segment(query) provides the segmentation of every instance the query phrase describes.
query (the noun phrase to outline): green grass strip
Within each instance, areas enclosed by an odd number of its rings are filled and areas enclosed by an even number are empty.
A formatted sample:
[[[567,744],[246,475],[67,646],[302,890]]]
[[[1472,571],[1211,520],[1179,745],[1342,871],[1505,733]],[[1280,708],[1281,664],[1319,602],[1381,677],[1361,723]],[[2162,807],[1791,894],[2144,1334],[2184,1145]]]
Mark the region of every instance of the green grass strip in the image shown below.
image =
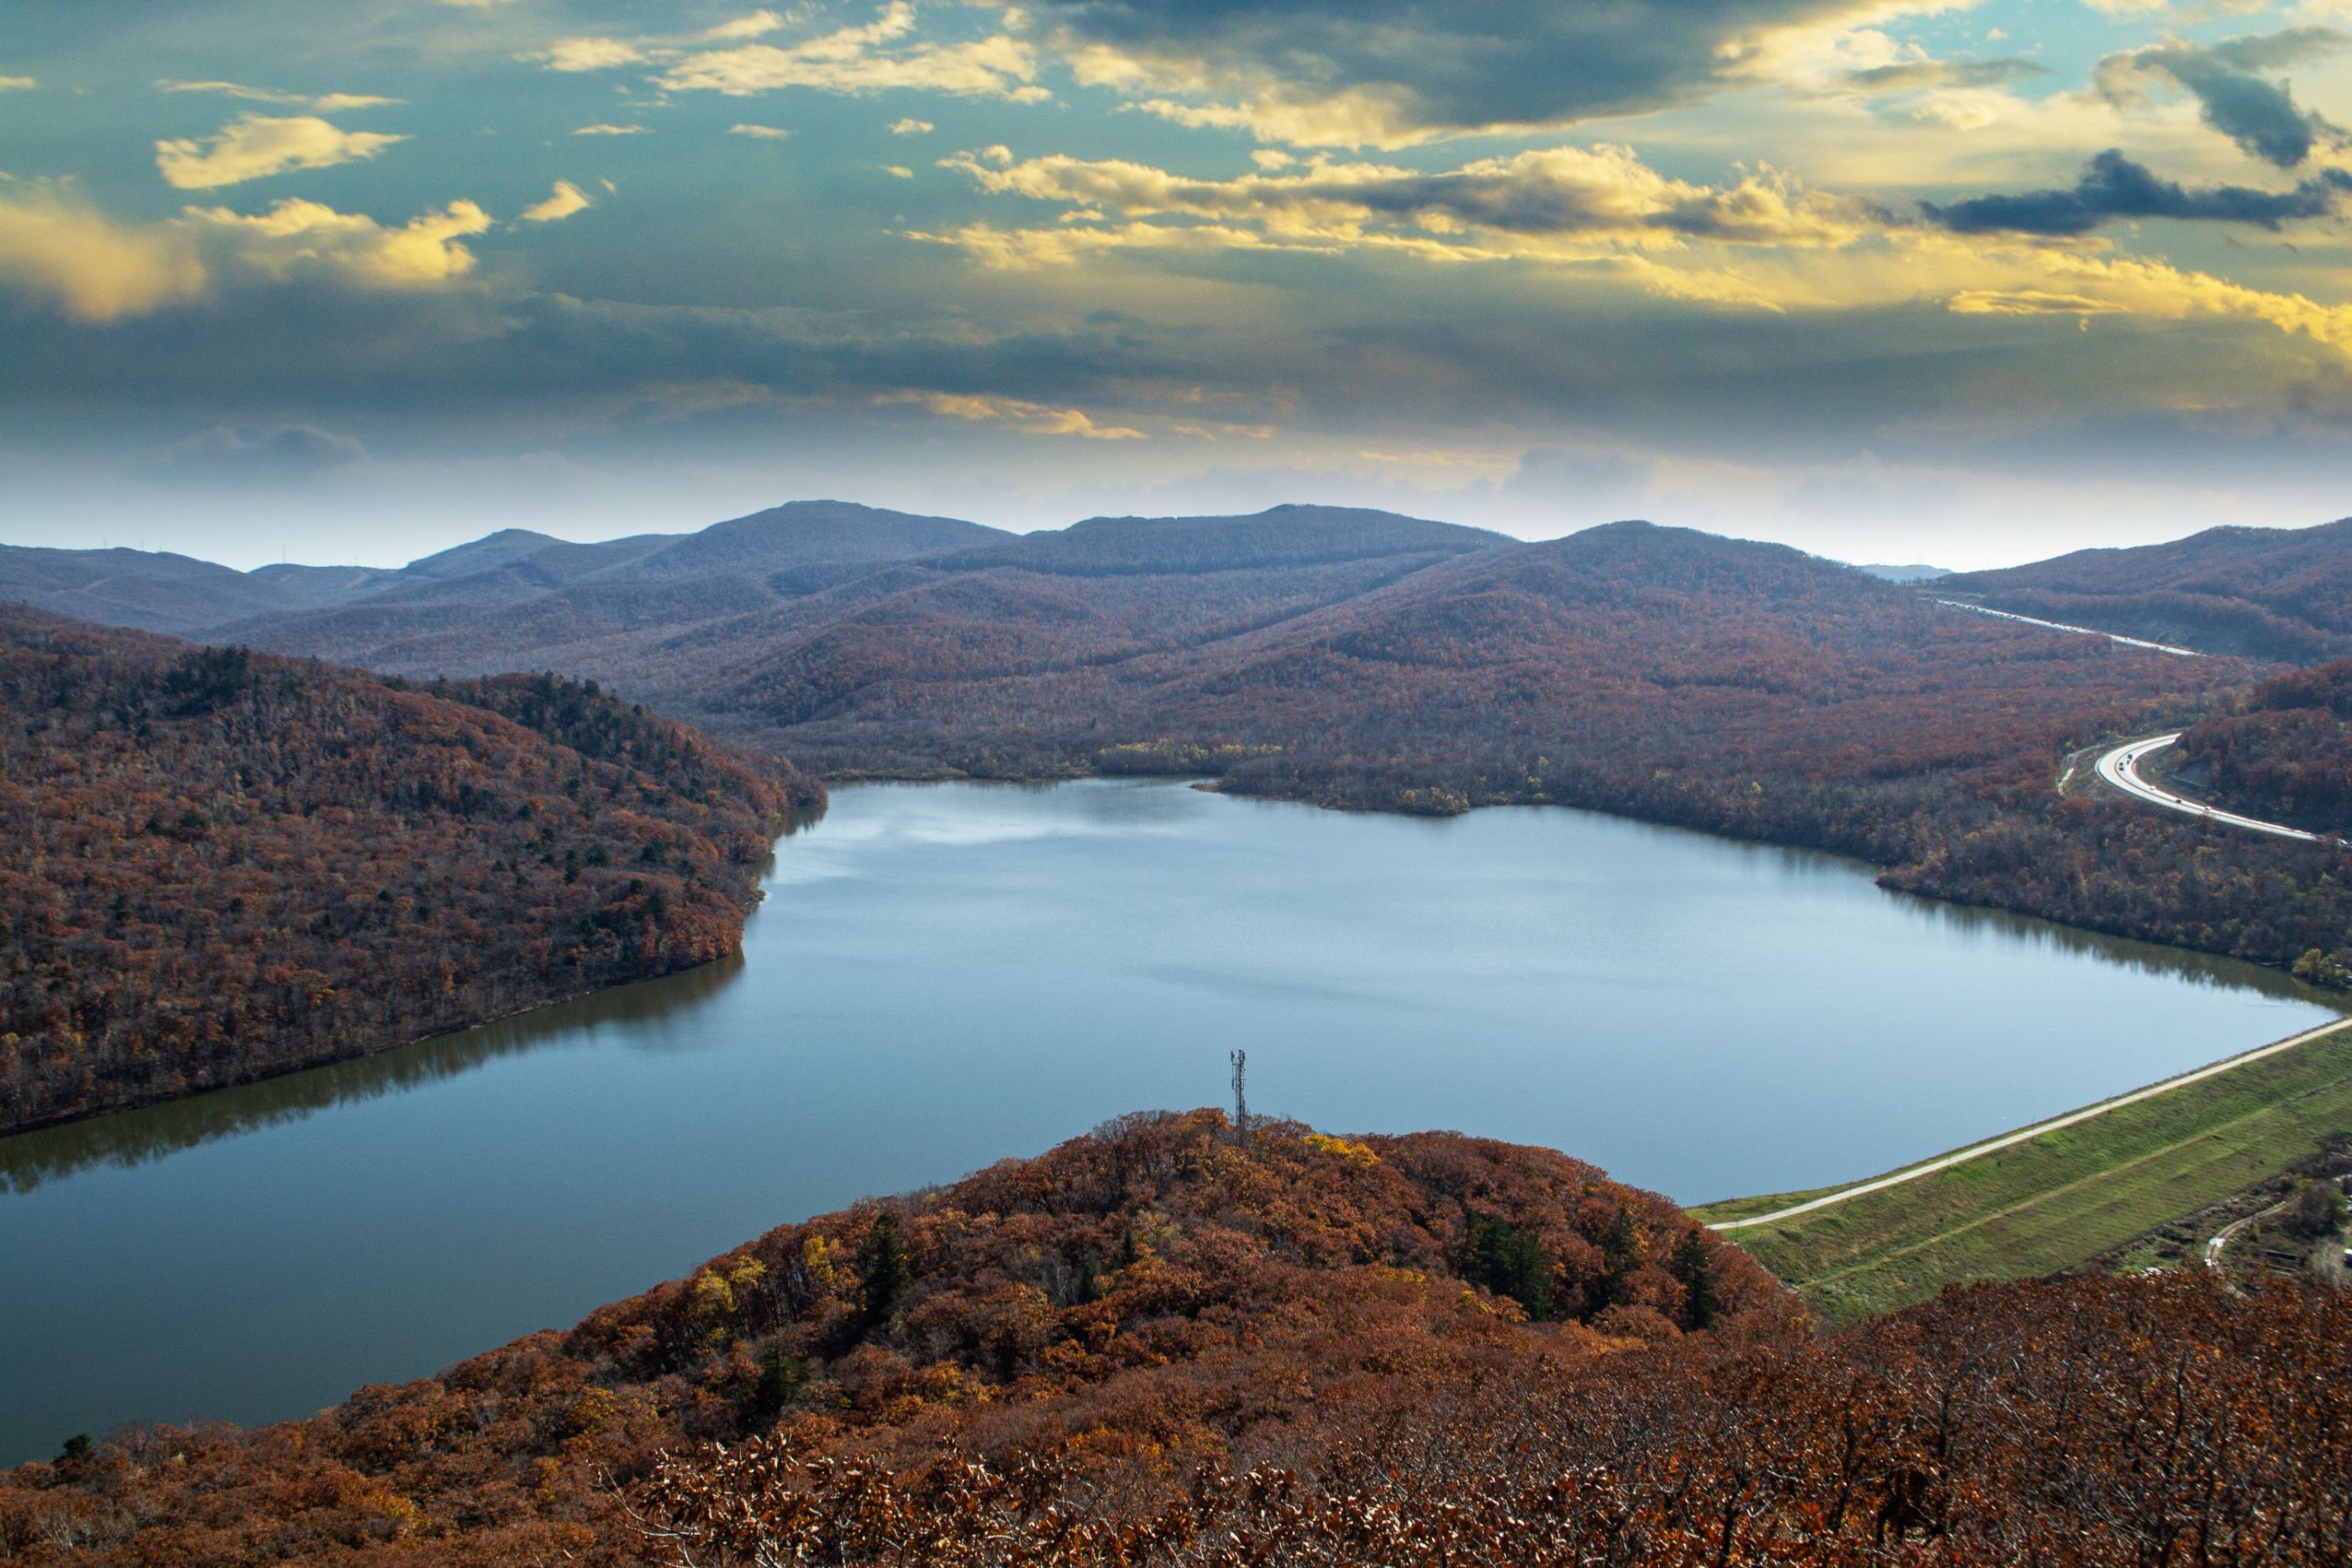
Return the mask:
[[[1770,1224],[1727,1233],[1832,1322],[1843,1322],[1929,1298],[1952,1282],[2052,1274],[2264,1180],[2312,1152],[2322,1134],[2352,1130],[2352,1027],[2277,1054],[1894,1186]],[[1732,1200],[1692,1211],[1710,1224],[1767,1212],[1822,1195],[1809,1191]]]

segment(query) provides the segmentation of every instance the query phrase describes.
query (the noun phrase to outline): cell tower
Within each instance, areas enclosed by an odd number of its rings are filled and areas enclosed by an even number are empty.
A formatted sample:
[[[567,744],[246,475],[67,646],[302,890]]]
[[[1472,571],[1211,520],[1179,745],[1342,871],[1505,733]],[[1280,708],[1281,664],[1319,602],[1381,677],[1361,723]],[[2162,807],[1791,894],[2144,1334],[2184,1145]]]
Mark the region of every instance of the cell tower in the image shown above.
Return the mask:
[[[1237,1141],[1246,1139],[1248,1128],[1248,1114],[1245,1094],[1245,1078],[1246,1051],[1238,1049],[1228,1053],[1233,1071],[1231,1081],[1234,1098],[1234,1129]]]

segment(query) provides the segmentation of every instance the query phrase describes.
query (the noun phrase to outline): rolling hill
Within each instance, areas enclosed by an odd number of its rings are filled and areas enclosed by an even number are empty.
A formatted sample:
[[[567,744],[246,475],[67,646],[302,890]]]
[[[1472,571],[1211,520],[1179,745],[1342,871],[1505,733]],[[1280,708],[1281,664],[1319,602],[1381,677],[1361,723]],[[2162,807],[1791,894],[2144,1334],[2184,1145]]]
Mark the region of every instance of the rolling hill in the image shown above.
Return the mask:
[[[1751,1260],[1661,1200],[1559,1154],[1441,1133],[1349,1139],[1208,1111],[1128,1116],[1034,1159],[1008,1161],[948,1186],[786,1225],[645,1294],[404,1385],[370,1387],[314,1417],[262,1428],[138,1427],[0,1476],[0,1551],[28,1564],[710,1564],[1244,1568],[1245,1563],[1494,1566],[2047,1563],[2097,1568],[2179,1561],[2184,1537],[2208,1560],[2315,1566],[2341,1556],[2352,1394],[2342,1374],[2352,1299],[2339,1292],[2235,1294],[2197,1276],[1983,1286],[1823,1337]]]
[[[93,627],[20,608],[0,608],[0,830],[13,848],[0,870],[0,1132],[10,1132],[386,1048],[597,987],[701,964],[736,949],[770,844],[793,813],[822,802],[820,787],[780,760],[744,755],[588,686],[548,677],[512,676],[416,688],[360,672]]]
[[[2308,528],[2218,528],[2176,541],[2139,548],[2085,550],[2013,569],[1949,575],[1936,581],[1936,591],[2011,612],[2198,649],[2298,664],[2352,654],[2352,518]]]

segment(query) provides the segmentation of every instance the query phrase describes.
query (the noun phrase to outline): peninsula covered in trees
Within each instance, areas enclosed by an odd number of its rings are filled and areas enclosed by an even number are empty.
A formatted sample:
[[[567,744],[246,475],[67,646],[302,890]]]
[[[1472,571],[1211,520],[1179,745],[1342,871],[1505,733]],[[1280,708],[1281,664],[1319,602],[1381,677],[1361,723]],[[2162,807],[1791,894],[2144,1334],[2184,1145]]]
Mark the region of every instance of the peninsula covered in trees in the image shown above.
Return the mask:
[[[417,685],[305,661],[90,627],[17,607],[0,613],[0,830],[12,850],[0,862],[0,1132],[9,1132],[369,1052],[613,983],[698,965],[735,950],[773,836],[824,798],[816,781],[775,758],[749,756],[585,685],[542,674]]]

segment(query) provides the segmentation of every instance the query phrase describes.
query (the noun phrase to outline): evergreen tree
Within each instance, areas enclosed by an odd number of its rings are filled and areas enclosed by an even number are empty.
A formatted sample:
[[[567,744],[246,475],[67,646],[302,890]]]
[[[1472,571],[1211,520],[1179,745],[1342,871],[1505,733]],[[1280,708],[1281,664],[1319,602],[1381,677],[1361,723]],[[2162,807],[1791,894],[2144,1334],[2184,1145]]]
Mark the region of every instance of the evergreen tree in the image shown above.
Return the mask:
[[[1696,1228],[1685,1233],[1670,1257],[1667,1270],[1684,1288],[1684,1300],[1680,1314],[1680,1326],[1686,1331],[1708,1329],[1721,1306],[1716,1275],[1706,1243]]]
[[[1464,1277],[1495,1293],[1517,1300],[1535,1321],[1544,1321],[1553,1316],[1552,1258],[1532,1233],[1501,1219],[1469,1211],[1465,1213],[1465,1235],[1460,1264]]]
[[[1643,1240],[1630,1210],[1621,1204],[1601,1244],[1604,1270],[1601,1306],[1622,1304],[1629,1298],[1630,1277],[1643,1259]]]
[[[859,1295],[862,1318],[868,1328],[887,1322],[893,1305],[912,1287],[914,1279],[910,1260],[895,1218],[887,1210],[877,1216],[861,1246],[859,1257]]]

